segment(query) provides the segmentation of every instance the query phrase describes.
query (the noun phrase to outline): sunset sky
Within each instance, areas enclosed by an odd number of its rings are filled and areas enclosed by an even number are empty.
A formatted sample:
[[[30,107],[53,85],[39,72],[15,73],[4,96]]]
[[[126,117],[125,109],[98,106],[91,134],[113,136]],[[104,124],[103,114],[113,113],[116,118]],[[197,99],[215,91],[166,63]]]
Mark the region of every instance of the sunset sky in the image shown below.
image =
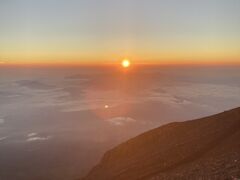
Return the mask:
[[[129,58],[135,63],[183,64],[188,63],[194,64],[209,63],[213,64],[240,63],[240,0],[234,0],[133,0],[19,0],[1,0],[0,5],[0,64],[16,64],[51,63],[55,64],[94,63],[114,63],[124,58]]]

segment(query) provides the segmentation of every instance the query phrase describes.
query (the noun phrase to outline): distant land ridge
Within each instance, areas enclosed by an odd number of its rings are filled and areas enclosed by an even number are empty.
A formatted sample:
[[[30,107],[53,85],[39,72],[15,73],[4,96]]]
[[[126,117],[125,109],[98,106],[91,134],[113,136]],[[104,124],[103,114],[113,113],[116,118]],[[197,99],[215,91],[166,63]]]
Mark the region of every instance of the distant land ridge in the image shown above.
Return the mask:
[[[101,161],[90,171],[88,175],[80,180],[140,180],[185,179],[240,179],[240,107],[232,110],[227,111],[211,116],[195,120],[180,122],[174,122],[149,131],[129,140],[106,152]]]

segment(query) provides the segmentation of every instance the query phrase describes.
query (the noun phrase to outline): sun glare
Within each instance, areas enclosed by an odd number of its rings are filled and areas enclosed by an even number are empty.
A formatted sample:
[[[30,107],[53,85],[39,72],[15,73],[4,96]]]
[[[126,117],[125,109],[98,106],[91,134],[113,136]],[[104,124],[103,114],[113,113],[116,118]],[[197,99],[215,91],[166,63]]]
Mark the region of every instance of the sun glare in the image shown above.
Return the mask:
[[[130,65],[130,61],[128,59],[124,59],[122,62],[122,66],[125,68],[128,68]]]

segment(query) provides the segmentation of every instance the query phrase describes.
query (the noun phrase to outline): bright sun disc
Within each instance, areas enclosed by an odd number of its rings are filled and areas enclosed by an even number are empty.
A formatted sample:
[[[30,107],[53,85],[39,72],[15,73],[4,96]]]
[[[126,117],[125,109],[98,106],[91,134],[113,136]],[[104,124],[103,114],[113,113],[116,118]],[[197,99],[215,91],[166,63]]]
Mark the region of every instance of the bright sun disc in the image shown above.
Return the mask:
[[[125,68],[128,68],[130,65],[130,61],[128,59],[124,59],[122,62],[122,66]]]

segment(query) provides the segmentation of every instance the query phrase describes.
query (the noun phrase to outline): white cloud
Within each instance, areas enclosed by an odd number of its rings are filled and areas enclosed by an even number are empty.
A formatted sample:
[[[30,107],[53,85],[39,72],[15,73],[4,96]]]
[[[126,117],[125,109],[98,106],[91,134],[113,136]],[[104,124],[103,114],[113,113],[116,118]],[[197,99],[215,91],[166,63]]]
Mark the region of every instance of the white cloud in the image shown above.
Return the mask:
[[[206,96],[222,98],[234,98],[239,97],[240,89],[240,87],[236,86],[225,85],[213,84],[203,84],[197,83],[199,84],[189,83],[182,83],[181,85],[175,86],[164,87],[163,89],[167,92],[171,94],[174,94],[179,95],[183,97],[187,97],[190,98]]]
[[[188,100],[183,98],[180,98],[175,95],[170,94],[166,93],[158,92],[154,92],[150,91],[146,98],[143,100],[152,101],[156,101],[169,105],[173,106],[177,106],[188,105],[192,103]]]
[[[27,140],[27,142],[40,141],[48,140],[50,137],[49,136],[45,137],[39,137],[36,136],[32,137],[27,138],[26,142]]]
[[[42,136],[37,136],[38,134],[34,132],[30,133],[26,136],[28,137],[26,141],[29,142],[38,141],[42,141],[47,140],[51,137],[50,136],[40,137]]]
[[[26,136],[30,137],[35,136],[38,134],[34,132],[32,133],[30,133]]]
[[[136,120],[132,118],[128,117],[116,117],[106,120],[107,121],[112,124],[117,126],[121,126],[127,124],[128,123],[132,123],[136,122]]]

